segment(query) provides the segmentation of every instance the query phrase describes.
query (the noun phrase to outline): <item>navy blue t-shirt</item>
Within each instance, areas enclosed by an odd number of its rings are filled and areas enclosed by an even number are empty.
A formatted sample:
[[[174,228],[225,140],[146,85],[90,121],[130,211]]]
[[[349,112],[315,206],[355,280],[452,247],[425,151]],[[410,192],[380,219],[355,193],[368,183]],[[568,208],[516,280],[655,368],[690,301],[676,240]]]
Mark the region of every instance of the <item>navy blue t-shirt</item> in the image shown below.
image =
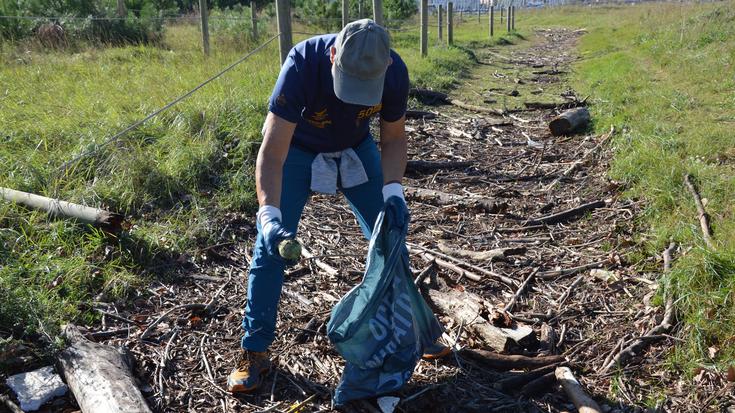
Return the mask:
[[[330,49],[335,43],[337,34],[329,34],[311,38],[297,44],[290,52],[284,63],[269,101],[269,111],[288,121],[297,123],[292,143],[301,148],[315,152],[331,152],[343,150],[358,145],[369,133],[369,121],[372,116],[379,113],[382,119],[388,122],[393,122],[401,118],[406,112],[409,83],[408,72],[406,66],[398,54],[391,50],[392,63],[387,70],[381,104],[372,107],[345,103],[336,97],[333,88],[333,78],[331,72]]]

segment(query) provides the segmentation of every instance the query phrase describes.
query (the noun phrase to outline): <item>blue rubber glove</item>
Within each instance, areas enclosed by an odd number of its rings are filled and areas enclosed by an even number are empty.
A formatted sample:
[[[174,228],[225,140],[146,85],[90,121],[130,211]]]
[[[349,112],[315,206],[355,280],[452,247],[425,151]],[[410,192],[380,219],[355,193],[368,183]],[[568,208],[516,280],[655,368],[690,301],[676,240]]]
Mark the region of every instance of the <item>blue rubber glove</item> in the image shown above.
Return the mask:
[[[288,265],[295,265],[296,261],[288,260],[284,259],[280,254],[278,250],[278,246],[283,240],[295,238],[295,234],[285,229],[281,222],[281,213],[279,209],[275,207],[266,205],[260,208],[258,212],[257,218],[261,228],[261,232],[263,236],[267,252],[269,256]]]

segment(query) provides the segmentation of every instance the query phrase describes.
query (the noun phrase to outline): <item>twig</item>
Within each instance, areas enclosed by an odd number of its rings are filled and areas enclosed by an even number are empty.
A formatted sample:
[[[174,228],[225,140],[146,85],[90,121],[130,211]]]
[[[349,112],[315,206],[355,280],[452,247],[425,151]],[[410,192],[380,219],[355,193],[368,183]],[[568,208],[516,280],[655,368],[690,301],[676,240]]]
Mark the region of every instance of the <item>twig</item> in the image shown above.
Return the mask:
[[[568,367],[558,367],[555,372],[555,376],[562,386],[569,399],[573,402],[579,413],[601,413],[602,411],[598,404],[585,392],[576,378]]]
[[[504,308],[504,311],[511,312],[518,299],[525,289],[529,283],[535,276],[538,273],[539,269],[535,267],[529,275],[522,283],[518,288],[518,289],[511,299]]]
[[[196,303],[194,304],[185,304],[174,307],[167,311],[157,319],[149,325],[139,338],[139,340],[143,340],[147,338],[153,331],[157,325],[167,318],[170,314],[178,310],[203,310],[207,308],[207,305],[203,304]]]
[[[580,275],[580,276],[576,278],[560,298],[558,304],[557,311],[561,310],[561,308],[568,298],[573,290],[583,281],[584,277],[584,275]]]
[[[210,365],[207,358],[206,353],[204,350],[204,342],[207,336],[205,336],[207,335],[203,336],[200,342],[200,350],[202,357],[203,363],[205,367],[207,374],[211,380],[215,380],[214,379]]]
[[[306,259],[313,259],[316,266],[324,271],[331,276],[337,276],[339,273],[339,271],[330,265],[320,260],[315,258],[316,256],[305,247],[305,243],[300,239],[298,240],[302,247],[302,256]]]
[[[162,404],[165,399],[165,386],[163,378],[165,368],[166,369],[169,356],[169,353],[172,343],[178,335],[179,331],[178,327],[174,329],[172,334],[166,346],[162,355],[161,360],[159,364],[158,374],[159,394]]]
[[[607,141],[614,134],[615,130],[614,125],[611,127],[609,132],[604,135],[599,143],[594,147],[584,154],[581,158],[576,161],[566,170],[560,175],[550,184],[543,190],[547,192],[554,188],[561,180],[569,176],[591,156],[599,150]]]
[[[609,260],[605,260],[570,268],[558,270],[553,270],[549,271],[539,272],[536,277],[540,279],[552,279],[557,278],[563,276],[573,275],[578,273],[589,269],[596,268],[609,264]]]
[[[230,282],[232,278],[232,274],[233,270],[231,267],[228,273],[228,278],[226,282],[218,289],[207,304],[204,309],[204,312],[209,313],[210,313],[214,304],[216,299],[220,294],[227,286]]]
[[[697,189],[691,179],[691,175],[686,174],[684,180],[685,183],[688,189],[695,201],[696,206],[701,229],[703,234],[704,241],[709,248],[713,250],[715,249],[712,239],[709,223],[709,219]]]
[[[415,285],[420,285],[429,275],[434,268],[435,267],[435,263],[433,260],[427,267],[423,269],[415,279],[414,282]]]
[[[538,218],[529,220],[525,223],[526,225],[553,224],[568,220],[592,210],[606,206],[606,202],[602,200],[599,200],[591,202],[561,212]]]

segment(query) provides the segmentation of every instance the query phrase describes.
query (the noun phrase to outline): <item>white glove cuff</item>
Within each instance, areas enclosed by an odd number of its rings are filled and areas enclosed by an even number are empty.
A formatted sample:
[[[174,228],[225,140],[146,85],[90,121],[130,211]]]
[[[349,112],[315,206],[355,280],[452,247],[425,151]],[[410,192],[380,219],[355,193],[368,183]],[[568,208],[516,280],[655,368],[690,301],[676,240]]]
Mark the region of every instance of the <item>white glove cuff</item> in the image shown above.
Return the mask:
[[[382,191],[384,202],[388,200],[391,196],[396,196],[405,202],[402,185],[399,183],[392,183],[385,185],[382,189]]]
[[[257,213],[256,218],[261,225],[262,228],[265,228],[266,224],[271,221],[276,219],[280,221],[282,220],[282,214],[279,208],[271,205],[265,205],[260,207]]]

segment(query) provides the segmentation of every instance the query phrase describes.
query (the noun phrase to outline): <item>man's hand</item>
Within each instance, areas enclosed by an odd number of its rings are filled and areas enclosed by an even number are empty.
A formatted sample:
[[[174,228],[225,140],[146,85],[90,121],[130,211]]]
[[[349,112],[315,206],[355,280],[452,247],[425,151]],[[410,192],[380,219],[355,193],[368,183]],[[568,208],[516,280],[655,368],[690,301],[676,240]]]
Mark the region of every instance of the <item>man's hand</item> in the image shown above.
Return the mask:
[[[266,248],[268,255],[289,265],[294,265],[296,261],[284,259],[280,254],[279,249],[279,245],[282,241],[295,238],[295,234],[285,229],[281,222],[281,213],[279,209],[269,205],[267,205],[260,208],[258,212],[257,218],[260,225]]]
[[[396,182],[385,184],[382,190],[384,202],[388,202],[389,198],[395,201],[388,207],[393,206],[398,209],[396,215],[396,225],[402,227],[407,226],[410,220],[410,214],[406,204],[403,192],[403,188],[401,184]]]

